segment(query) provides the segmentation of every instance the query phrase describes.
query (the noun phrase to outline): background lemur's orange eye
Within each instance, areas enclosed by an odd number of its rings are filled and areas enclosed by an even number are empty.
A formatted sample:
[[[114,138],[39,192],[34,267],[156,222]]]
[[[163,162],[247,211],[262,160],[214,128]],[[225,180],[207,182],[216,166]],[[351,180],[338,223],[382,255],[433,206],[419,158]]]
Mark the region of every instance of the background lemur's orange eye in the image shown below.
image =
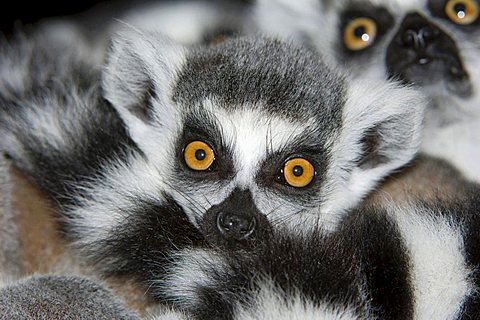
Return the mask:
[[[215,154],[211,147],[207,144],[201,141],[193,141],[187,145],[184,151],[184,157],[185,161],[189,168],[193,170],[200,171],[204,171],[210,168],[215,159]]]
[[[301,158],[295,158],[286,162],[284,168],[284,175],[286,182],[290,185],[294,187],[301,188],[309,185],[312,181],[315,175],[315,170],[312,164],[308,160]]]
[[[453,22],[457,24],[463,25],[467,25],[472,23],[476,21],[479,16],[480,10],[478,2],[475,0],[450,0],[446,2],[445,8],[445,12],[449,19]]]
[[[362,17],[361,18],[357,18],[349,22],[345,28],[343,38],[344,44],[347,49],[353,51],[359,51],[364,49],[371,45],[375,41],[377,34],[377,25],[373,19]]]

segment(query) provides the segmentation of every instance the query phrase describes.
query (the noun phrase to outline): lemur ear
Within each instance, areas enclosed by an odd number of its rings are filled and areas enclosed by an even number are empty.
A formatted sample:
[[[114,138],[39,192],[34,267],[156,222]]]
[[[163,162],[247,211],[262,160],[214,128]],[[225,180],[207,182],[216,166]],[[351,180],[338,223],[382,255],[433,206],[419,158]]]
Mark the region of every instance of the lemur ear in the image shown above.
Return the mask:
[[[371,190],[378,181],[410,161],[415,155],[419,149],[422,133],[424,112],[427,104],[427,99],[417,90],[394,83],[368,80],[357,81],[350,86],[343,116],[343,124],[340,138],[336,143],[338,162],[351,173],[349,179],[347,188],[360,196]]]
[[[103,88],[105,97],[118,111],[131,131],[156,122],[171,106],[169,99],[170,90],[179,66],[184,60],[184,49],[164,36],[153,33],[143,33],[132,28],[126,28],[113,37],[111,48],[103,74]]]

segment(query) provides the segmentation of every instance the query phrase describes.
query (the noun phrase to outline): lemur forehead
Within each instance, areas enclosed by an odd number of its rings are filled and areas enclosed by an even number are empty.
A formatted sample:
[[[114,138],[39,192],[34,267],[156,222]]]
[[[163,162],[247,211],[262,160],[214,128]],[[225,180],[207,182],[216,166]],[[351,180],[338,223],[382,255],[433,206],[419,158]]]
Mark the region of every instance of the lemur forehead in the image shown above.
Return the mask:
[[[193,108],[187,113],[186,122],[186,130],[191,131],[201,132],[211,139],[219,139],[218,144],[223,144],[235,154],[237,159],[241,159],[242,166],[250,163],[256,165],[269,154],[280,152],[294,152],[301,149],[316,150],[323,149],[326,143],[322,128],[317,123],[313,117],[307,121],[298,121],[270,114],[263,109],[245,106],[237,108],[224,108],[213,99],[205,99],[200,106]]]
[[[239,38],[217,45],[204,48],[198,48],[189,53],[173,87],[173,100],[179,104],[189,106],[198,105],[212,97],[225,108],[258,108],[273,115],[298,121],[307,121],[313,118],[317,118],[327,125],[339,125],[345,98],[345,82],[342,76],[324,64],[319,56],[312,51],[275,40],[259,38]]]

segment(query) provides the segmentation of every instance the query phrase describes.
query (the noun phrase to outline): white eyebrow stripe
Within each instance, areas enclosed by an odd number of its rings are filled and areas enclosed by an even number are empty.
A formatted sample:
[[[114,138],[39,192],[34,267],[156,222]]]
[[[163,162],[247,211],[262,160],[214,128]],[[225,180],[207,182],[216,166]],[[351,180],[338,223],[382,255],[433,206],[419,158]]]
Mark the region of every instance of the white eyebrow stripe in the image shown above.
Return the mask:
[[[240,108],[230,111],[217,107],[213,101],[208,99],[204,101],[203,106],[214,114],[221,126],[224,139],[233,149],[235,171],[237,172],[236,179],[237,184],[241,186],[250,186],[254,183],[253,179],[257,174],[261,164],[266,158],[267,152],[274,153],[284,149],[289,142],[302,135],[311,123],[301,123],[284,119],[267,113],[260,108]]]

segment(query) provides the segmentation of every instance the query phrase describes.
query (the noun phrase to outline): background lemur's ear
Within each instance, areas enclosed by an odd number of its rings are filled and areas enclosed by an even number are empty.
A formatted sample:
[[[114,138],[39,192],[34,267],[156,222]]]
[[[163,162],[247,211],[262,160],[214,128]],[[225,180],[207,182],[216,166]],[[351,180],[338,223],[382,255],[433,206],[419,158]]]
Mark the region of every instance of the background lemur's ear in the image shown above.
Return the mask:
[[[410,161],[419,149],[422,133],[423,116],[427,103],[426,98],[418,91],[412,88],[403,87],[395,83],[376,81],[366,80],[351,83],[348,94],[343,114],[343,123],[340,138],[335,142],[333,162],[339,164],[337,172],[331,172],[339,176],[345,176],[345,172],[349,172],[344,192],[353,193],[353,198],[358,199],[363,196],[373,188],[378,181]]]
[[[168,117],[164,118],[165,114],[171,114],[172,104],[169,99],[172,84],[179,66],[184,60],[184,51],[182,47],[174,43],[166,37],[156,33],[144,33],[131,29],[125,29],[113,38],[112,45],[103,74],[103,87],[105,96],[119,112],[131,133],[134,140],[142,140],[142,134],[147,126],[160,124],[159,122],[168,121]]]

